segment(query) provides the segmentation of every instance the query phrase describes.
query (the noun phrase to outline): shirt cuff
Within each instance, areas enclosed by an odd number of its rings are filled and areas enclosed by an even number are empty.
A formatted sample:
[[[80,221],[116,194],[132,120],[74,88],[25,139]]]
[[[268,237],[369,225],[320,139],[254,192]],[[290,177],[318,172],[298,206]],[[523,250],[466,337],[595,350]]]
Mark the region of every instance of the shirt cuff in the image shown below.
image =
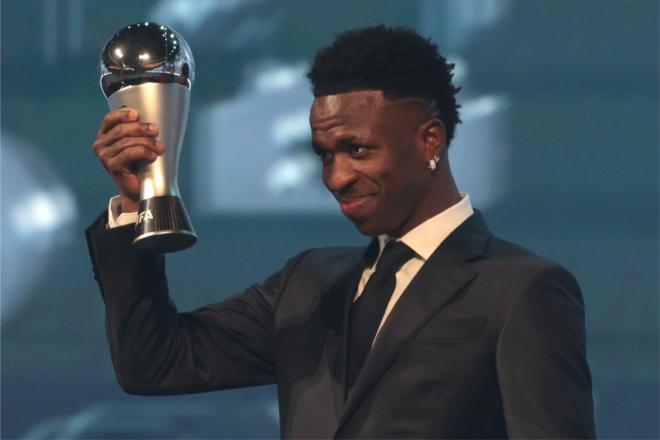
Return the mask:
[[[131,212],[121,213],[121,209],[120,196],[115,196],[110,199],[108,206],[108,220],[107,224],[108,228],[112,228],[126,225],[137,222],[138,215],[137,211]]]

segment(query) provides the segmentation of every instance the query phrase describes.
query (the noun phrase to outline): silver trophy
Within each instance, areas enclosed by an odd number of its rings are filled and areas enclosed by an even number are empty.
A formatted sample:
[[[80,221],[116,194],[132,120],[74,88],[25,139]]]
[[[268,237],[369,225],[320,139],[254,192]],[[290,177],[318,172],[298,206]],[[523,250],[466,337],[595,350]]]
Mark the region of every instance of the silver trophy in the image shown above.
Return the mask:
[[[195,244],[197,238],[180,196],[177,181],[177,168],[188,115],[190,91],[194,78],[194,61],[192,53],[184,39],[169,27],[150,22],[132,24],[120,30],[105,44],[99,59],[99,73],[101,87],[111,110],[123,107],[136,108],[140,114],[140,121],[158,123],[160,128],[157,138],[165,143],[165,152],[153,162],[140,165],[138,172],[141,183],[141,193],[134,245],[137,249],[155,252],[172,252],[184,249]]]

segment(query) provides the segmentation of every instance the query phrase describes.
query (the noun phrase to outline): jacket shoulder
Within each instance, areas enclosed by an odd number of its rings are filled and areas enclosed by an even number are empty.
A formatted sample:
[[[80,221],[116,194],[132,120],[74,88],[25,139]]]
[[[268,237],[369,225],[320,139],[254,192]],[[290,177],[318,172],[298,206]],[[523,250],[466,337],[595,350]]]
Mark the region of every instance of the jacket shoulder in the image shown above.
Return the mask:
[[[524,270],[534,269],[539,270],[546,268],[557,268],[567,270],[562,265],[525,247],[493,235],[482,257],[487,261],[508,266],[513,269],[518,268]]]
[[[522,246],[500,238],[493,236],[485,249],[484,253],[480,259],[474,262],[475,266],[484,281],[502,287],[502,291],[508,291],[510,295],[522,286],[532,283],[534,279],[543,278],[559,280],[575,289],[579,290],[578,282],[572,272],[561,264]]]

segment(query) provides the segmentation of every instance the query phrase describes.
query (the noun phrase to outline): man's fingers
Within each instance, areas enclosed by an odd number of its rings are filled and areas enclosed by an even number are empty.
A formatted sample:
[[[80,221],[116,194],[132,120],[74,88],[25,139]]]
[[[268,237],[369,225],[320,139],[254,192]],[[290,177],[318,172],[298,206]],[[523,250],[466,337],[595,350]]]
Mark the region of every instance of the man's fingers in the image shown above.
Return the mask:
[[[164,150],[164,143],[158,140],[156,140],[150,137],[124,137],[108,147],[101,148],[98,153],[98,157],[103,161],[113,157],[121,153],[122,150],[129,148],[140,146],[145,147],[157,154],[161,154]]]
[[[152,123],[133,122],[129,123],[123,123],[115,125],[110,131],[105,134],[100,136],[94,144],[99,144],[100,148],[110,146],[124,137],[153,137],[157,135],[158,131],[158,124]]]
[[[158,132],[158,125],[153,123],[131,122],[133,123],[121,123],[116,125],[107,133],[98,136],[92,146],[93,150],[97,156],[101,157],[103,151],[126,138],[137,137],[146,137],[153,138]],[[163,142],[157,141],[161,144]]]
[[[122,108],[120,109],[116,109],[106,114],[103,119],[101,126],[97,135],[97,137],[108,132],[117,124],[123,122],[130,122],[138,120],[139,114],[136,109],[126,108]]]
[[[158,156],[153,151],[146,147],[142,146],[136,146],[122,149],[119,153],[112,157],[106,159],[105,162],[109,171],[114,174],[126,174],[135,172],[138,165],[142,162],[153,162]]]

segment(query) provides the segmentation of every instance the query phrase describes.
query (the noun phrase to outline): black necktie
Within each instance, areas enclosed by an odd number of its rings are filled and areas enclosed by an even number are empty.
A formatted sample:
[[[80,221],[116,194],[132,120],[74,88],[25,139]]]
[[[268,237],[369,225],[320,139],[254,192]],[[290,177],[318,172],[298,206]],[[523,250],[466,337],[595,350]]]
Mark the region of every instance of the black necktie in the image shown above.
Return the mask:
[[[369,279],[362,294],[351,307],[350,316],[348,347],[347,382],[347,390],[351,389],[370,351],[373,340],[396,284],[395,274],[404,263],[416,255],[414,251],[402,242],[392,240],[386,245],[377,264],[376,270]]]

